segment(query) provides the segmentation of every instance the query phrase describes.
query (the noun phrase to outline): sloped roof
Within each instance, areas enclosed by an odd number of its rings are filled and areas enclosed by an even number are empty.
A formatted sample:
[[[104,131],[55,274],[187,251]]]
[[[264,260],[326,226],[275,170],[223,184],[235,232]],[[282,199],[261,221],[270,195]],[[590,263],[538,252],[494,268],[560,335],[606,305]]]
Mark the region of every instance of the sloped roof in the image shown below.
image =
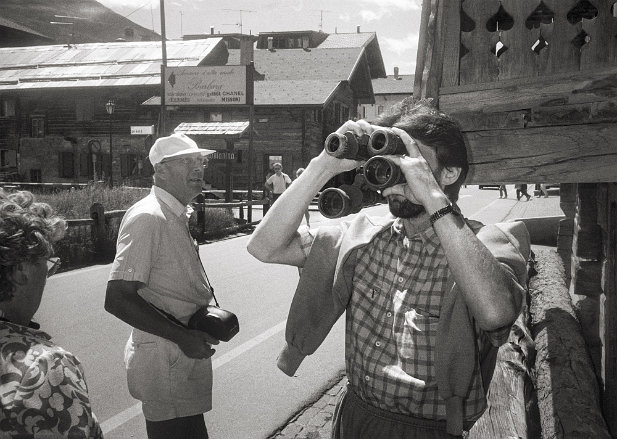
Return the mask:
[[[319,45],[319,48],[341,48],[362,47],[366,47],[375,37],[375,33],[370,33],[364,32],[360,33],[356,32],[357,33],[341,33],[329,34],[325,40]]]
[[[413,94],[414,79],[415,75],[398,75],[399,80],[392,76],[385,78],[372,79],[373,90],[375,95],[394,94]]]
[[[304,106],[317,105],[322,106],[328,103],[338,87],[339,87],[342,81],[330,80],[276,80],[272,81],[255,81],[254,100],[255,105],[300,105]]]
[[[0,48],[0,90],[33,89],[57,87],[84,87],[107,86],[151,85],[160,84],[161,42],[116,42],[83,44],[69,47],[62,45],[40,46],[12,48]],[[218,56],[227,51],[221,38],[210,38],[203,40],[177,41],[167,41],[167,66],[194,66],[208,64],[208,57]]]
[[[349,80],[354,72],[356,66],[360,59],[363,49],[359,48],[331,49],[314,48],[309,50],[299,49],[279,49],[271,51],[266,49],[259,49],[254,51],[254,60],[255,68],[260,74],[265,75],[265,80]],[[240,56],[240,50],[229,50],[229,56],[228,65],[239,64]]]
[[[125,37],[124,29],[131,29],[134,33],[134,40],[160,40],[160,36],[151,30],[137,24],[108,8],[95,0],[0,0],[0,16],[27,28],[34,29],[52,39],[52,43],[64,44],[69,43],[83,43],[108,42]],[[73,23],[69,25],[55,25],[54,22]]]

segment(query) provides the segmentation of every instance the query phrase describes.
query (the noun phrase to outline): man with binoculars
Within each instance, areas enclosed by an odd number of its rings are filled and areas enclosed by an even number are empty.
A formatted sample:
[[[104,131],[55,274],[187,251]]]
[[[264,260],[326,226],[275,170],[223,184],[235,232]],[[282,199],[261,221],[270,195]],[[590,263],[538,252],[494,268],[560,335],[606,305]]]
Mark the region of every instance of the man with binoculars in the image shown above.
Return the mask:
[[[443,438],[463,435],[486,409],[486,394],[497,347],[506,341],[511,326],[519,314],[526,284],[526,263],[529,253],[529,235],[521,222],[485,226],[463,218],[455,203],[469,167],[464,139],[456,122],[427,103],[408,98],[371,123],[363,120],[346,122],[336,133],[348,136],[350,131],[361,146],[374,132],[386,131],[406,147],[394,155],[339,158],[325,151],[311,161],[297,183],[291,186],[274,205],[253,234],[248,245],[249,252],[262,261],[304,267],[291,307],[286,330],[286,344],[278,360],[278,368],[292,377],[304,358],[316,350],[340,315],[346,310],[346,371],[349,382],[334,414],[333,436],[342,439]],[[303,214],[315,193],[334,175],[365,165],[365,175],[367,162],[379,157],[397,168],[404,178],[380,189],[388,201],[392,216],[372,218],[360,213],[348,223],[311,230],[298,229]]]

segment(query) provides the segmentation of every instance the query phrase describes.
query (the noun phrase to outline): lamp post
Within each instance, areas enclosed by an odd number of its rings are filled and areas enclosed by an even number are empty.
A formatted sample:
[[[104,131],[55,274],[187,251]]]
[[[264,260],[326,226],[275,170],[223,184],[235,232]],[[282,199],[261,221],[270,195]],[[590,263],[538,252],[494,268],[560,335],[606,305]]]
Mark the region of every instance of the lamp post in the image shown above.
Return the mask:
[[[112,116],[115,107],[115,103],[113,99],[110,99],[105,105],[107,113],[109,114],[109,137],[110,159],[110,186],[113,187],[113,156],[112,133]]]

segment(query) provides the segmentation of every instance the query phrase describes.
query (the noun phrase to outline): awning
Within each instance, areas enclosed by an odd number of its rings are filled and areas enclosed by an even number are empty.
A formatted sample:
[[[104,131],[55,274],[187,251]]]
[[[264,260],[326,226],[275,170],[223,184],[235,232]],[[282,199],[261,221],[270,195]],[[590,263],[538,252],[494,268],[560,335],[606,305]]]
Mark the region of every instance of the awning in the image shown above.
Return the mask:
[[[241,121],[239,122],[204,122],[182,123],[177,126],[174,130],[174,132],[189,135],[203,135],[211,137],[226,138],[241,138],[249,126],[249,121]]]

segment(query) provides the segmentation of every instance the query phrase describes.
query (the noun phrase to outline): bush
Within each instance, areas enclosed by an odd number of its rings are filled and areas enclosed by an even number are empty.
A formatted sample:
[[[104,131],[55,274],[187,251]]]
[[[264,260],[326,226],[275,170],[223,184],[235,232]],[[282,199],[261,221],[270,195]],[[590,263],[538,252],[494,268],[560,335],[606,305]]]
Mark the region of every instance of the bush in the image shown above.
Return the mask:
[[[64,190],[52,193],[46,192],[34,192],[38,201],[45,202],[52,206],[57,214],[69,219],[77,219],[90,218],[90,207],[95,203],[99,203],[103,205],[106,211],[117,210],[126,210],[137,201],[145,197],[149,192],[149,190],[119,186],[111,188],[105,184],[94,182],[81,189]]]

